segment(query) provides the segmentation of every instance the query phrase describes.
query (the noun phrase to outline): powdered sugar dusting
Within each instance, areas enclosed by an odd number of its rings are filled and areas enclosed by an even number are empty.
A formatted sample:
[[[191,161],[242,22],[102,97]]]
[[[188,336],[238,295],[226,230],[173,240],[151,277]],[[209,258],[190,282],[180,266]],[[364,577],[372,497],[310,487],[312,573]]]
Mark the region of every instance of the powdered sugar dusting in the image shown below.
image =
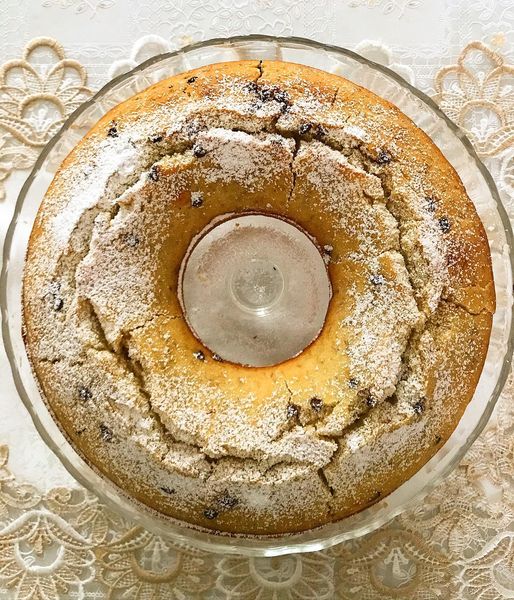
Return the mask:
[[[336,103],[337,93],[320,90],[307,71],[275,82],[266,80],[266,66],[251,63],[236,74],[200,75],[190,84],[184,75],[171,79],[170,99],[143,113],[119,113],[115,123],[100,126],[78,148],[44,200],[40,213],[41,231],[33,240],[25,277],[25,312],[29,351],[44,393],[68,436],[89,461],[127,491],[159,511],[197,526],[246,533],[274,533],[315,526],[341,517],[389,492],[395,484],[395,465],[430,455],[435,433],[454,418],[449,406],[457,389],[463,403],[469,390],[457,382],[458,375],[442,357],[445,338],[466,340],[480,355],[480,318],[442,301],[448,282],[448,240],[454,235],[449,222],[428,205],[417,163],[401,155],[407,130],[390,142],[348,104]],[[176,295],[178,271],[184,250],[203,226],[222,213],[253,209],[278,213],[317,232],[334,288],[331,325],[311,350],[286,364],[258,372],[228,364],[211,355],[187,330]],[[382,488],[368,498],[370,471]],[[193,92],[209,76],[204,95]],[[466,355],[468,370],[479,367]]]

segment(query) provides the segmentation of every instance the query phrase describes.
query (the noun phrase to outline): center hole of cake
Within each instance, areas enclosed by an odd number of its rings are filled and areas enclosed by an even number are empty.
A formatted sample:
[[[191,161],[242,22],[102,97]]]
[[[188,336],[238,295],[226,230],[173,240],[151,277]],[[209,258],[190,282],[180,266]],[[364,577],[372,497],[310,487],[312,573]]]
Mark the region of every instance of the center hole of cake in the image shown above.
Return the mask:
[[[246,264],[238,266],[234,271],[231,278],[230,287],[235,300],[241,308],[263,316],[279,301],[284,289],[284,278],[278,266],[268,260],[257,258],[251,258]]]
[[[179,298],[185,319],[194,336],[214,354],[226,361],[252,367],[271,366],[292,358],[300,353],[317,338],[323,327],[331,296],[331,287],[325,262],[316,241],[296,224],[276,216],[249,213],[238,215],[222,215],[208,225],[192,240],[182,262],[179,277]]]

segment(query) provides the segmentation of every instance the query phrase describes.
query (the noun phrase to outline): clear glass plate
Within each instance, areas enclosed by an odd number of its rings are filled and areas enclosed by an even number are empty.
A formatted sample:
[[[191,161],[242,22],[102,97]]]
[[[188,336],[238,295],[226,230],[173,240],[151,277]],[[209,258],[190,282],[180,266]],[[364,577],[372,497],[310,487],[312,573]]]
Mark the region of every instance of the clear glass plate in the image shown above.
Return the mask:
[[[278,38],[254,35],[202,42],[172,53],[154,57],[128,73],[113,80],[70,116],[61,130],[45,148],[21,191],[6,239],[0,285],[4,341],[18,391],[43,439],[74,477],[113,510],[152,531],[211,551],[261,556],[318,550],[367,533],[379,527],[420,499],[454,468],[486,424],[508,375],[512,351],[512,230],[494,183],[464,134],[440,111],[432,100],[414,88],[395,73],[348,50],[297,38]],[[88,466],[67,441],[43,402],[27,358],[21,333],[21,283],[27,242],[38,207],[61,161],[82,137],[109,109],[152,84],[172,75],[208,64],[239,59],[272,59],[301,63],[344,76],[395,104],[432,138],[459,174],[486,228],[492,255],[497,302],[487,359],[476,391],[453,435],[434,457],[407,482],[375,505],[355,515],[317,529],[286,536],[248,538],[195,531],[186,524],[149,510],[126,496],[122,491]]]

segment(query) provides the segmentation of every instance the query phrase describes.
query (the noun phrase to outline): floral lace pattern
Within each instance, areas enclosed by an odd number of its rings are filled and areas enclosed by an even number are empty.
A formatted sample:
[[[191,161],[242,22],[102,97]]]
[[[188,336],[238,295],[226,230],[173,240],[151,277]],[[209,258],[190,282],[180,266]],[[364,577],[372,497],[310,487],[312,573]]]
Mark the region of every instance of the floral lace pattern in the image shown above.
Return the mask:
[[[132,598],[136,600],[145,600],[149,598],[157,600],[178,599],[195,597],[213,586],[214,580],[211,556],[195,549],[177,545],[149,533],[138,527],[129,530],[126,534],[106,545],[99,547],[97,553],[100,579],[110,591],[110,598]]]
[[[456,65],[443,68],[438,72],[435,82],[436,94],[435,99],[446,114],[466,132],[481,156],[493,156],[514,145],[514,111],[512,91],[512,81],[514,77],[514,67],[507,65],[501,56],[480,42],[472,42],[462,52]]]
[[[185,45],[184,37],[187,31],[187,38],[198,41],[209,38],[256,33],[265,33],[280,36],[295,35],[313,38],[323,35],[324,39],[333,26],[334,3],[329,0],[310,0],[298,2],[298,0],[283,0],[279,2],[272,0],[218,0],[214,2],[204,2],[197,0],[179,0],[172,2],[165,0],[153,0],[151,12],[143,3],[139,3],[130,16],[131,27],[135,32],[147,31],[170,40],[174,48]]]
[[[247,558],[235,556],[221,559],[218,564],[219,577],[217,583],[217,588],[224,593],[224,597],[231,598],[237,590],[237,597],[246,600],[252,600],[256,598],[260,600],[306,600],[314,598],[321,600],[331,600],[334,596],[334,562],[327,552],[301,555],[293,555],[271,558]]]
[[[45,0],[42,6],[48,7],[53,6],[57,6],[63,9],[73,7],[76,13],[79,14],[85,12],[90,12],[93,18],[99,10],[109,8],[113,6],[116,0]]]
[[[437,600],[441,598],[455,598],[455,584],[452,580],[451,565],[449,558],[424,542],[420,537],[406,531],[390,526],[370,536],[354,550],[350,553],[344,547],[336,548],[341,557],[336,568],[338,578],[337,597],[341,600],[372,600],[379,598],[386,600],[408,599],[417,598],[424,600]]]
[[[381,64],[396,72],[413,85],[415,81],[415,75],[412,68],[395,61],[392,51],[388,47],[381,43],[370,40],[364,40],[356,46],[355,51],[368,59]]]
[[[21,60],[11,60],[0,67],[0,201],[5,195],[3,183],[13,169],[26,169],[32,166],[44,146],[61,127],[66,117],[93,93],[86,87],[87,77],[85,68],[76,61],[66,58],[63,47],[57,41],[47,38],[38,38],[31,41],[26,47]],[[45,58],[45,68],[41,67],[41,56]]]
[[[420,6],[422,0],[350,0],[349,6],[353,8],[361,6],[366,6],[370,8],[379,7],[381,8],[384,14],[395,13],[399,19],[402,17],[407,9],[412,9]]]
[[[114,61],[109,70],[108,74],[111,79],[115,77],[128,72],[147,59],[159,54],[162,54],[173,50],[173,44],[158,35],[150,34],[141,38],[133,45],[128,58],[121,59]],[[181,42],[185,44],[192,42],[193,40],[189,38],[187,39],[181,38]]]
[[[151,534],[102,506],[94,495],[81,488],[57,487],[44,491],[15,477],[8,466],[9,449],[0,444],[0,598],[59,600],[65,598],[160,600],[212,599],[277,600],[396,600],[496,600],[514,597],[514,409],[514,384],[511,376],[489,425],[456,470],[421,503],[376,532],[326,551],[266,559],[209,554]],[[21,60],[12,60],[0,68],[0,185],[14,169],[29,168],[50,136],[57,130],[66,115],[90,95],[85,67],[67,58],[61,45],[44,37],[28,43]],[[514,102],[510,79],[514,71],[500,52],[503,46],[499,37],[493,49],[477,41],[467,45],[451,66],[441,68],[432,82],[438,104],[466,131],[492,171],[514,219]],[[172,39],[151,35],[137,42],[128,58],[119,59],[111,67],[110,76],[122,73],[153,54],[169,50],[195,32],[179,27]],[[366,41],[359,46],[358,51],[389,66],[411,81],[418,81],[418,71],[381,43]],[[90,12],[108,7],[108,1],[47,0],[46,4]],[[417,2],[353,0],[353,6],[401,9],[416,9]],[[483,10],[487,14],[489,2],[483,2]],[[240,0],[242,15],[246,0]],[[202,11],[196,2],[188,5]],[[277,20],[287,18],[277,11]]]

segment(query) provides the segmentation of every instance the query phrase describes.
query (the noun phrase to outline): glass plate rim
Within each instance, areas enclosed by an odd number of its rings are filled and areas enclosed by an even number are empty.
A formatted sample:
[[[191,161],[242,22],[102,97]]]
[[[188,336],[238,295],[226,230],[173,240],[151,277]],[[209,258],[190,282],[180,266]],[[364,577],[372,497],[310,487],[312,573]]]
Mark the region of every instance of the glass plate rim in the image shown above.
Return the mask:
[[[338,53],[350,58],[361,64],[377,70],[405,88],[426,105],[445,123],[473,160],[489,189],[502,223],[511,260],[511,270],[514,276],[513,254],[514,242],[512,226],[493,178],[463,130],[448,117],[430,97],[393,70],[346,48],[296,36],[275,36],[260,34],[249,34],[236,36],[212,38],[188,45],[176,50],[156,55],[142,62],[127,72],[117,76],[106,83],[89,99],[84,102],[66,118],[58,132],[47,142],[23,184],[17,197],[12,218],[5,235],[0,276],[0,311],[2,319],[2,337],[16,389],[38,432],[44,442],[73,477],[90,492],[89,482],[65,456],[59,446],[48,437],[46,430],[32,404],[16,365],[13,346],[9,329],[7,309],[7,274],[13,238],[21,209],[28,191],[41,166],[68,127],[87,109],[120,83],[133,77],[155,63],[210,46],[243,42],[258,42],[296,44],[306,46],[312,49]],[[293,534],[249,537],[243,538],[212,533],[201,534],[209,539],[205,541],[187,535],[187,528],[181,533],[167,534],[172,537],[207,551],[254,556],[274,556],[299,552],[310,552],[331,547],[348,539],[356,538],[380,527],[422,499],[453,471],[487,424],[508,377],[514,348],[514,304],[511,305],[509,338],[503,364],[490,398],[475,428],[467,437],[464,444],[457,450],[453,460],[409,499],[404,501],[385,515],[378,516],[372,521],[373,527],[363,525],[350,532],[331,534],[319,540],[296,541]],[[126,508],[118,506],[103,490],[94,492],[108,508],[133,518]],[[252,540],[261,544],[267,541],[273,545],[268,548],[261,545],[255,548],[239,544],[244,541],[251,545]],[[150,529],[157,533],[156,528],[148,524]],[[153,518],[150,512],[144,516]],[[134,508],[140,504],[135,501]],[[276,544],[283,540],[283,545]]]

